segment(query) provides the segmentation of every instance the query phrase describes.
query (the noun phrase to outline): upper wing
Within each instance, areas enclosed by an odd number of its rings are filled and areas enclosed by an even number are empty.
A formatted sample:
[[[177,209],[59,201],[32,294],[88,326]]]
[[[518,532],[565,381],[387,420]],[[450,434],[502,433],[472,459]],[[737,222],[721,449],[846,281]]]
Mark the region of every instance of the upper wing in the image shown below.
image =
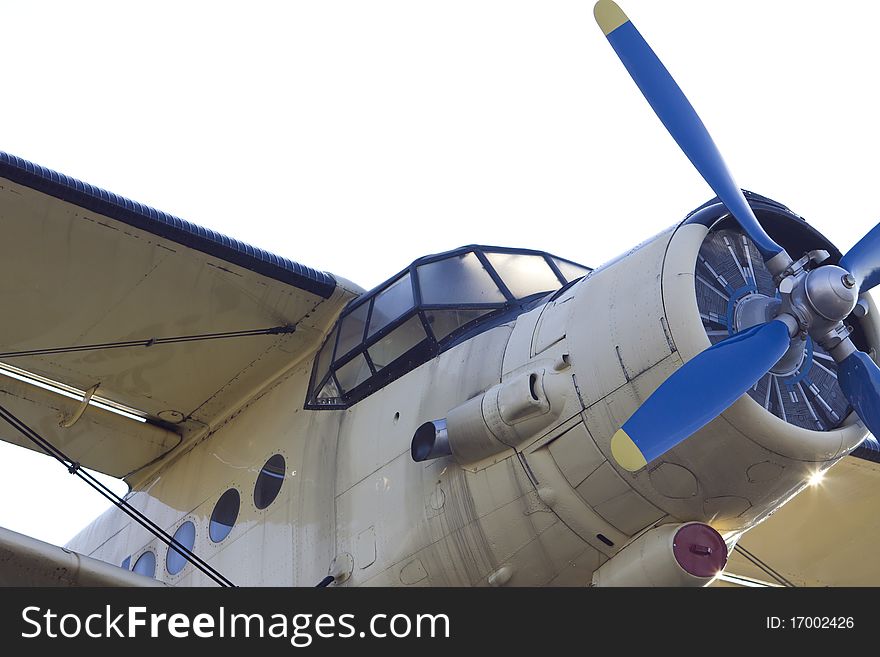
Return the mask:
[[[0,152],[0,404],[83,465],[116,476],[127,476],[215,426],[268,382],[313,354],[341,308],[359,292],[330,276]],[[97,385],[95,396],[135,411],[148,420],[142,423],[73,398]],[[158,338],[153,345],[24,355],[19,352],[88,345],[105,345]],[[290,326],[294,332],[211,339],[201,335]],[[27,440],[0,422],[0,438],[33,448]],[[163,344],[162,338],[196,336],[193,340]],[[57,388],[69,387],[69,395],[58,394]]]

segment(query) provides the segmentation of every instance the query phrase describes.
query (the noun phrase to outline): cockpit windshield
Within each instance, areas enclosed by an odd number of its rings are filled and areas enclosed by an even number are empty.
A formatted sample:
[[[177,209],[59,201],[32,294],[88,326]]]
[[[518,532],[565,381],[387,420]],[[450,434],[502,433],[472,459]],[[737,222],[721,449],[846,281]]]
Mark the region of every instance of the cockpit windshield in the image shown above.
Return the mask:
[[[402,272],[351,302],[343,312],[315,360],[305,408],[332,409],[346,408],[450,347],[463,336],[487,325],[489,320],[511,311],[530,298],[552,292],[590,272],[587,267],[538,251],[481,246],[469,246],[418,259]]]

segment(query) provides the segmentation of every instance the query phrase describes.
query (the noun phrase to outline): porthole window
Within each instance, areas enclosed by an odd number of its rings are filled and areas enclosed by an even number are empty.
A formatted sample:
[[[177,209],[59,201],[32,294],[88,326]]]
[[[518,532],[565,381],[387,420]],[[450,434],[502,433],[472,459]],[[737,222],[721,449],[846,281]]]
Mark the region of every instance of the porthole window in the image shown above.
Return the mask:
[[[177,529],[173,537],[178,542],[187,550],[192,551],[195,540],[195,529],[194,524],[190,521],[186,521]],[[173,547],[169,547],[166,560],[166,567],[169,574],[175,575],[182,571],[188,560],[186,556]]]
[[[131,557],[130,555],[123,560],[121,564],[121,568],[128,570],[130,569]]]
[[[155,554],[151,551],[146,551],[138,558],[132,571],[144,576],[154,578],[156,569],[156,559]]]
[[[280,454],[276,454],[269,458],[261,470],[257,478],[254,490],[254,503],[257,509],[265,509],[274,501],[278,494],[284,481],[285,471],[285,460]]]
[[[240,495],[237,489],[231,487],[221,495],[212,513],[209,525],[209,534],[210,538],[213,542],[218,543],[225,539],[230,533],[239,513],[240,507]]]

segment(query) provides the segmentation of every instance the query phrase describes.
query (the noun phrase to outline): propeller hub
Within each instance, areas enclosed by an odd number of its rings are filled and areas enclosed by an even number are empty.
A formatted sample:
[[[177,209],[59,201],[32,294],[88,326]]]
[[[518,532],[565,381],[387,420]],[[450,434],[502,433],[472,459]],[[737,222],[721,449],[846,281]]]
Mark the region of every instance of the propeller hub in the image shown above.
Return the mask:
[[[825,265],[808,272],[805,283],[805,291],[809,304],[816,313],[828,320],[836,322],[844,319],[851,313],[858,300],[858,290],[855,286],[855,280],[851,273],[836,265]]]
[[[781,377],[788,377],[796,374],[803,364],[806,354],[806,341],[796,338],[790,341],[788,349],[781,359],[769,369],[771,373]]]
[[[780,300],[760,293],[749,293],[736,302],[734,313],[734,328],[736,334],[753,327],[771,321],[777,316],[780,305]],[[805,342],[799,338],[791,339],[789,347],[782,357],[769,371],[781,376],[787,376],[797,371],[802,365],[805,355]]]
[[[753,292],[746,295],[736,301],[733,317],[734,323],[734,332],[737,333],[757,325],[765,323],[773,319],[780,304],[779,300],[760,293]]]

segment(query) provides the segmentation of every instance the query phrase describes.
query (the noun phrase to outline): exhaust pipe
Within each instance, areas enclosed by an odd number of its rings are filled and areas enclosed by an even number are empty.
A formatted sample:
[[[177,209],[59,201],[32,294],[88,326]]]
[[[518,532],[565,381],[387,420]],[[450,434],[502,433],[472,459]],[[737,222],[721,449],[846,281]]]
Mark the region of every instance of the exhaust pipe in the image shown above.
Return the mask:
[[[411,456],[416,463],[452,455],[451,449],[448,438],[446,418],[425,422],[415,432],[411,445]]]
[[[474,464],[517,446],[543,432],[558,419],[564,405],[572,378],[540,369],[521,373],[448,411],[446,418],[430,421],[423,424],[414,433],[411,445],[411,456],[417,462],[451,456],[461,465],[466,466]],[[551,405],[551,397],[557,400]]]

